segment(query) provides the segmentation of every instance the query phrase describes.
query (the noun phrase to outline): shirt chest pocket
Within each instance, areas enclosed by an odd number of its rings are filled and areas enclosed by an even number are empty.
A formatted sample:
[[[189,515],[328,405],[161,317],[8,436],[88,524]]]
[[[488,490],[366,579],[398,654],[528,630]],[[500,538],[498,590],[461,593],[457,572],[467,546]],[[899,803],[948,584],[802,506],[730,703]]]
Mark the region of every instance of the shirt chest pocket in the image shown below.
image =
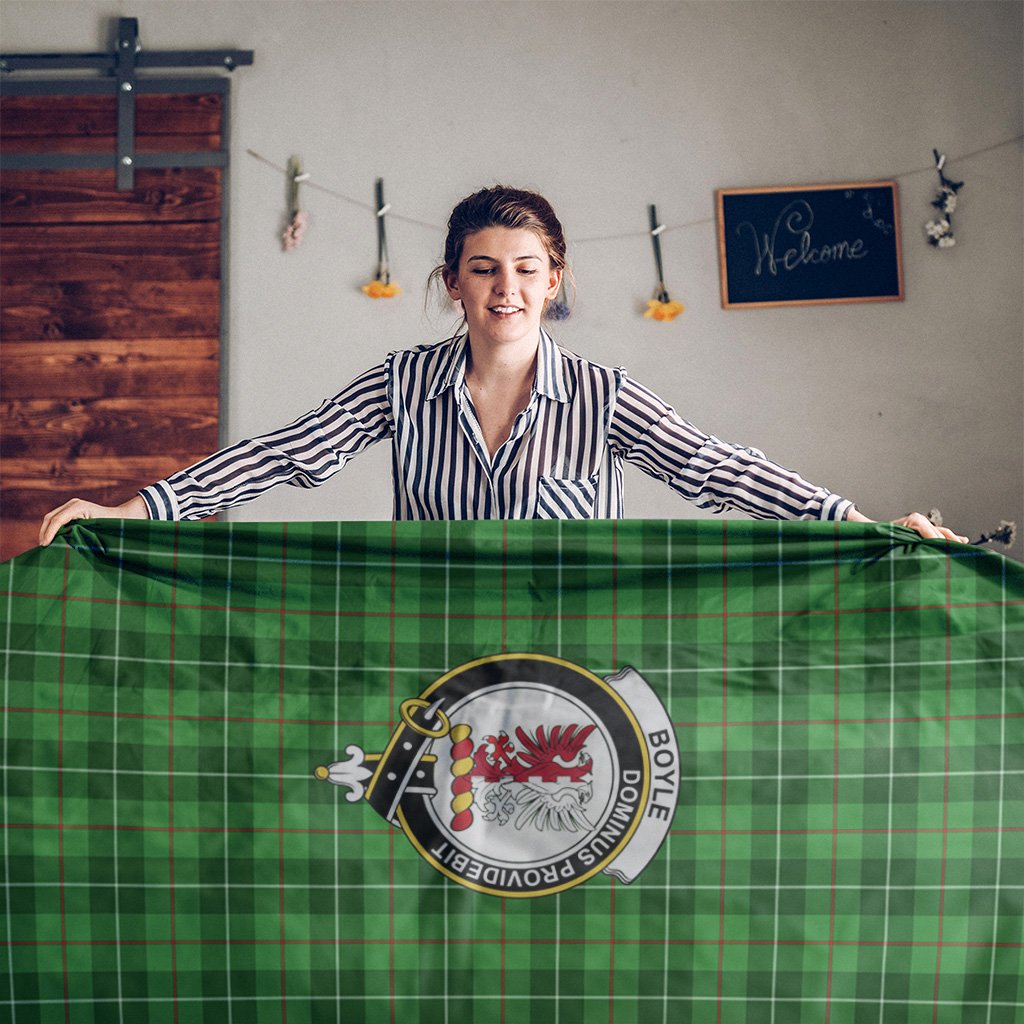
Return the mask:
[[[537,489],[537,500],[534,519],[595,519],[595,507],[598,485],[598,475],[587,478],[577,478],[539,477]]]

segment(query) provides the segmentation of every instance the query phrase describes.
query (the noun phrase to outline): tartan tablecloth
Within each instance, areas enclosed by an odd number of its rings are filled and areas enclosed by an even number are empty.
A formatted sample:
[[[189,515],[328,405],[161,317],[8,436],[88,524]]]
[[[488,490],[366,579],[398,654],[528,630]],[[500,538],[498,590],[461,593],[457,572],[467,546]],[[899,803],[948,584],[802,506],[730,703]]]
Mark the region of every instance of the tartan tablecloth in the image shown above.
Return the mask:
[[[4,638],[0,1019],[15,1022],[525,1022],[529,1024],[735,1022],[1006,1023],[1024,1020],[1024,745],[1024,567],[984,550],[927,541],[893,526],[724,522],[173,524],[86,522],[0,568]]]

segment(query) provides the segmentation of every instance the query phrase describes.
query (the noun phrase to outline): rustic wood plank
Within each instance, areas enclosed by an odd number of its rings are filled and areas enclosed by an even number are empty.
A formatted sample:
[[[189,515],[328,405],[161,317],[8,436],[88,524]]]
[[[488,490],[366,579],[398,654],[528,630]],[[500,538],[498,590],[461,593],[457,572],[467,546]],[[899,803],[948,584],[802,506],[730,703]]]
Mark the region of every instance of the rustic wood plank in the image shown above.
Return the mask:
[[[72,281],[177,280],[217,279],[219,275],[220,225],[212,220],[186,223],[136,224],[23,225],[7,227],[0,238],[0,281],[5,285],[34,282]]]
[[[102,282],[68,282],[15,284],[5,287],[0,302],[0,330],[6,340],[155,338],[172,336],[205,337],[219,335],[219,281],[187,281],[129,282],[113,284]]]
[[[37,530],[42,515],[73,497],[79,497],[106,505],[117,505],[128,499],[142,487],[167,476],[204,457],[208,451],[193,451],[173,456],[87,457],[74,459],[6,458],[0,476],[0,509],[6,523],[7,517],[35,521]]]
[[[113,161],[116,150],[116,135],[82,136],[47,136],[27,135],[4,139],[2,145],[6,154],[108,153]],[[137,153],[164,153],[220,151],[222,141],[220,135],[184,134],[137,136],[135,148]]]
[[[8,96],[0,97],[0,138],[6,144],[10,139],[27,136],[70,137],[117,136],[117,95],[112,91],[110,95]],[[223,95],[215,93],[139,94],[136,99],[136,134],[140,136],[184,134],[219,135],[222,121]]]
[[[40,518],[18,519],[4,517],[0,526],[0,562],[4,562],[37,546]]]
[[[115,171],[77,170],[5,171],[0,189],[0,222],[4,225],[47,223],[90,223],[219,220],[222,173],[218,168],[168,168],[164,169],[140,169],[136,174],[134,191],[121,192],[117,188]]]
[[[213,338],[102,340],[86,343],[59,341],[5,342],[0,351],[0,374],[5,399],[74,397],[79,398],[186,395],[215,396],[219,394],[219,339]]]
[[[76,459],[86,456],[131,456],[151,452],[179,457],[184,453],[215,451],[218,443],[218,400],[208,396],[160,396],[86,399],[20,399],[3,402],[5,468],[10,460],[29,457]]]

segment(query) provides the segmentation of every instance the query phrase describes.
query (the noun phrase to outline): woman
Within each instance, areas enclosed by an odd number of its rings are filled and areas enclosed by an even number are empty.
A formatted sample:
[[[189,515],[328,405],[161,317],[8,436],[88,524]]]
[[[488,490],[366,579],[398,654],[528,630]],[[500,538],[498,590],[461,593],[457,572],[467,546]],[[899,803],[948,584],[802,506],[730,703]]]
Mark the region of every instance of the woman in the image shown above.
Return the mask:
[[[144,490],[118,507],[105,507],[75,498],[49,513],[41,523],[40,544],[48,544],[62,525],[83,517],[197,519],[251,499],[280,482],[308,488],[322,483],[362,449],[383,438],[391,438],[395,519],[521,518],[610,518],[622,516],[622,459],[634,463],[698,505],[718,511],[734,507],[756,518],[809,518],[870,522],[848,501],[769,461],[759,450],[724,443],[698,430],[621,369],[602,367],[559,348],[541,328],[541,319],[567,271],[563,230],[548,202],[534,193],[498,186],[472,194],[456,206],[450,218],[443,263],[432,274],[463,309],[466,332],[440,343],[394,353],[321,406],[281,430],[236,444]],[[916,513],[894,520],[928,538],[967,541]]]

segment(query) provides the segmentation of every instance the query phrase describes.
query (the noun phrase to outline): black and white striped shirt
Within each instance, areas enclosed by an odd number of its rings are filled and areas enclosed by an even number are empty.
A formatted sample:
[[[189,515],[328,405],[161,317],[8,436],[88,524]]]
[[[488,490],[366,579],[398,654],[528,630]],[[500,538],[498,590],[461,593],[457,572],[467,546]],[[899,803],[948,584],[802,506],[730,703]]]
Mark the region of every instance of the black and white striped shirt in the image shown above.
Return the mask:
[[[316,487],[342,468],[349,459],[377,441],[391,438],[395,519],[560,518],[617,518],[623,515],[622,460],[630,461],[701,507],[717,511],[732,507],[758,519],[845,519],[853,504],[768,460],[759,450],[729,444],[703,433],[621,369],[600,366],[560,348],[542,330],[535,379],[529,403],[514,422],[510,435],[491,459],[464,379],[468,344],[465,336],[390,354],[383,363],[361,375],[334,397],[282,429],[237,443],[141,491],[153,519],[197,519],[248,501],[277,484]]]

